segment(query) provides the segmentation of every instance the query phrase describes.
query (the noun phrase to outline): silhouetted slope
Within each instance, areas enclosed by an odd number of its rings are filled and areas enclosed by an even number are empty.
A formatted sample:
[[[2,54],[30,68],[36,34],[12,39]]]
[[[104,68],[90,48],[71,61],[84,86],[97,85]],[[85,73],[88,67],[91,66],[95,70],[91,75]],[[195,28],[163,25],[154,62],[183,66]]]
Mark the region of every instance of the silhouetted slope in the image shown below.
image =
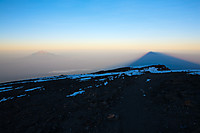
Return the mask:
[[[146,54],[139,59],[132,63],[130,63],[130,66],[138,66],[145,65],[160,64],[165,65],[171,69],[200,69],[200,65],[187,61],[174,57],[164,54],[157,52],[150,52]]]
[[[94,74],[64,75],[38,78],[5,83],[0,84],[0,129],[1,133],[200,133],[200,75],[200,71],[192,71],[185,72],[174,70],[169,70],[164,66],[158,65],[156,66],[149,66],[138,68],[121,68],[112,70],[102,71]]]

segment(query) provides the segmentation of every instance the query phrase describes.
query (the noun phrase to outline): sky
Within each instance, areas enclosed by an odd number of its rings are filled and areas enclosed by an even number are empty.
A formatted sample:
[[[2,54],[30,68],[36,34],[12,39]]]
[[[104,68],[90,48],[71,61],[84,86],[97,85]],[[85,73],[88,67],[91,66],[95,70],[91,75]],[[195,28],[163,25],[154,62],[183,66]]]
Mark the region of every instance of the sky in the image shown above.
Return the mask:
[[[192,53],[200,51],[200,0],[0,0],[0,51],[14,51],[25,50],[23,51],[52,50],[133,50],[156,51],[184,51]]]

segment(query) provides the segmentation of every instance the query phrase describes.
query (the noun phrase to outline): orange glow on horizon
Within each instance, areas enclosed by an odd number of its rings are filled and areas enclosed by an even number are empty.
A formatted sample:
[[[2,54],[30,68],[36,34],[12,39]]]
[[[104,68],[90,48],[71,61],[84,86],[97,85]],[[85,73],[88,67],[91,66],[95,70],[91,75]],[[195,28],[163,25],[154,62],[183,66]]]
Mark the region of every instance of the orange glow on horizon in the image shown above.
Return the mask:
[[[146,43],[106,43],[88,43],[90,44],[84,43],[60,43],[56,44],[50,43],[51,44],[43,43],[31,44],[25,43],[27,44],[6,44],[2,45],[1,43],[0,51],[7,51],[26,50],[39,50],[43,49],[48,50],[150,50],[154,51],[161,50],[200,50],[200,44],[198,43],[194,44],[180,43],[171,43],[167,44],[155,43],[154,44],[150,43],[146,44]]]

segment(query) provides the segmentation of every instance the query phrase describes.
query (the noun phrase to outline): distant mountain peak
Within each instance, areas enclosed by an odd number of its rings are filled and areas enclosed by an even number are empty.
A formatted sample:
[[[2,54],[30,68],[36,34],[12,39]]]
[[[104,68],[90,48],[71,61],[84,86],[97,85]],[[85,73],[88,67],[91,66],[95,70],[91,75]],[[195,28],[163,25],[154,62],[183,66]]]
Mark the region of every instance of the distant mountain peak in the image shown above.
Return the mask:
[[[54,54],[48,52],[43,50],[36,52],[31,55],[52,55],[53,57]]]
[[[157,52],[151,51],[150,51],[146,54],[152,54]]]
[[[160,54],[162,53],[151,51],[145,54],[146,55],[153,55]]]
[[[148,52],[148,54],[152,54],[157,53],[153,51],[149,51],[151,52]]]
[[[43,50],[37,52],[40,54],[48,54],[48,52]]]

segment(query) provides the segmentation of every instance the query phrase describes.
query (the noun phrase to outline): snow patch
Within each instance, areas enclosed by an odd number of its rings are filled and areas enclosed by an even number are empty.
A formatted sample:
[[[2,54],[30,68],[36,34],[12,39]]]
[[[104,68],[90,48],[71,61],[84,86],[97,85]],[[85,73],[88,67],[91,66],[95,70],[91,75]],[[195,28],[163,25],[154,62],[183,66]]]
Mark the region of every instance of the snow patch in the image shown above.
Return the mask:
[[[92,86],[88,86],[87,88],[92,88]]]
[[[26,94],[22,95],[17,96],[18,98],[26,96]]]
[[[100,87],[101,85],[102,84],[98,85],[94,85],[97,87]]]
[[[109,76],[109,79],[110,81],[114,80],[113,76]]]
[[[106,86],[108,84],[107,80],[104,84]]]
[[[5,92],[13,90],[14,89],[7,89],[5,90],[0,90],[0,94],[2,92]]]
[[[105,78],[103,79],[99,79],[99,81],[104,81],[108,79]],[[97,79],[97,81],[98,81],[98,80]]]
[[[25,86],[21,86],[16,88],[14,89],[21,89]]]
[[[0,100],[0,102],[1,102],[13,99],[15,97],[11,97],[5,98],[4,96],[4,98]]]
[[[146,82],[150,82],[151,80],[152,79],[147,79]]]
[[[7,86],[9,87],[1,87],[0,90],[9,89],[13,87],[11,86]]]
[[[79,94],[82,94],[86,91],[83,90],[81,91],[75,92],[72,94],[66,96],[66,97],[70,97],[75,96]]]
[[[81,81],[86,81],[91,79],[91,77],[87,77],[89,78],[84,78],[78,79]]]
[[[25,90],[27,93],[27,91],[31,91],[39,89],[43,89],[44,91],[43,87],[37,87],[33,88]]]
[[[147,71],[151,72],[151,73],[159,71],[157,70],[159,69],[154,67],[150,67],[146,69],[143,70]]]

